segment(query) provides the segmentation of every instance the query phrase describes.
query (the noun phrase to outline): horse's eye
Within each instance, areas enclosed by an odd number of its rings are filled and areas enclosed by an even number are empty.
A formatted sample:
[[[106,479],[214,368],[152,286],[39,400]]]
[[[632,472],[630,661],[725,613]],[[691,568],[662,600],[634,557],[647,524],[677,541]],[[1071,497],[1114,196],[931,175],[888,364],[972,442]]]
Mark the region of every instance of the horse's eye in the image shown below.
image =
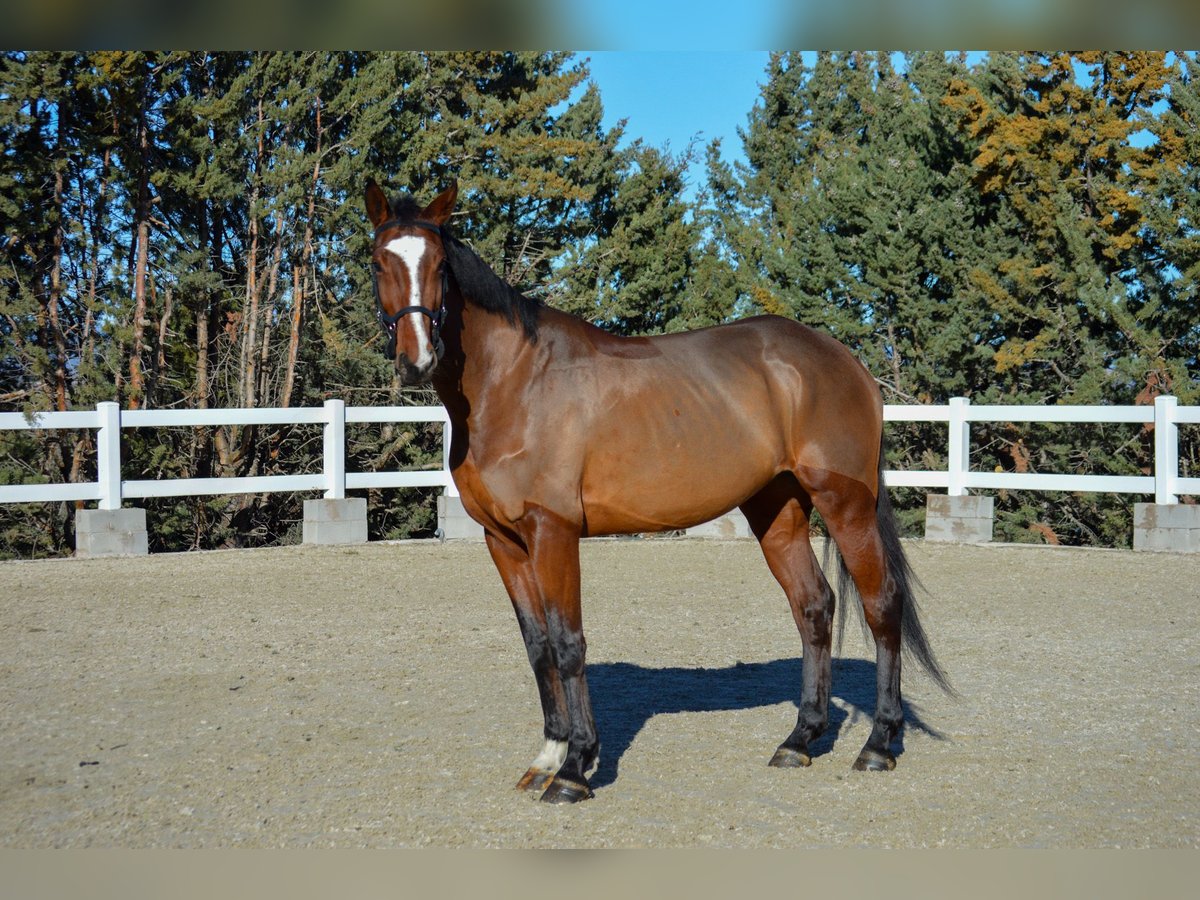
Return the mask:
[[[373,267],[376,272],[382,272],[382,266],[377,260],[373,260],[372,263]]]

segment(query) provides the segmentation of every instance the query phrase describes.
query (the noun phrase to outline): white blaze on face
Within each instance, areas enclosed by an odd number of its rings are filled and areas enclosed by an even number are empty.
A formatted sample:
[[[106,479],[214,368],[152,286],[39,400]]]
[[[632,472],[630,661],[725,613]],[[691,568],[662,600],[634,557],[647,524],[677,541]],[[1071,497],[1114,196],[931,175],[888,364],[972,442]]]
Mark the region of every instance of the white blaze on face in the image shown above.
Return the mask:
[[[415,236],[403,236],[390,241],[384,248],[402,260],[407,270],[409,286],[408,306],[420,306],[419,267],[427,243],[423,238]],[[427,318],[423,314],[414,312],[405,316],[402,321],[410,323],[418,349],[418,358],[412,362],[419,369],[425,369],[433,363],[433,348],[425,336],[423,319]]]

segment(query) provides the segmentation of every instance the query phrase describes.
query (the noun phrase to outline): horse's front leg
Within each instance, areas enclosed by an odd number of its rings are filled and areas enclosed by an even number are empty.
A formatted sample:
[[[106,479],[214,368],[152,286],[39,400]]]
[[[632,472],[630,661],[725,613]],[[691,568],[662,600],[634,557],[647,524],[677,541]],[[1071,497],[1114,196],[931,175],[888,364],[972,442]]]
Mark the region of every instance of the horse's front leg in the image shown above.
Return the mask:
[[[545,613],[531,561],[525,550],[488,531],[485,541],[512,602],[539,692],[544,719],[544,746],[517,784],[518,789],[541,795],[561,767],[567,756],[570,723],[565,696],[547,632]]]
[[[586,678],[586,641],[583,634],[580,595],[579,527],[546,510],[536,508],[529,511],[521,522],[545,616],[546,636],[562,690],[569,721],[568,744],[565,758],[540,799],[546,802],[568,803],[590,798],[593,794],[585,775],[597,761],[599,746]]]

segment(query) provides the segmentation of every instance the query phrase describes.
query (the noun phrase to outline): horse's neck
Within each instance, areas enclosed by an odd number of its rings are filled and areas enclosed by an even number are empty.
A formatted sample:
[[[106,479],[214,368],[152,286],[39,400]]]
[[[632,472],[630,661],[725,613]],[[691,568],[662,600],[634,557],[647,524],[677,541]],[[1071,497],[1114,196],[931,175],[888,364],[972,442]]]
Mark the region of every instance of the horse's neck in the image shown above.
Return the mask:
[[[434,388],[453,419],[465,418],[480,396],[496,383],[506,378],[534,349],[525,335],[519,321],[511,322],[501,313],[492,313],[463,300],[460,315],[456,317],[455,334],[447,340],[449,352],[445,362],[434,377]]]

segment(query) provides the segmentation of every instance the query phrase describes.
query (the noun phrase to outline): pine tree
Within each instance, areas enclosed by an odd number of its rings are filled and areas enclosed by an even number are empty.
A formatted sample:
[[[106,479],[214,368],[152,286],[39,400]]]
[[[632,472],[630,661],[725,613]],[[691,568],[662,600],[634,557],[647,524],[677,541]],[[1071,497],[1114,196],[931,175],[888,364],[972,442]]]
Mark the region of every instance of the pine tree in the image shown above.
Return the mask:
[[[685,298],[691,279],[698,228],[683,198],[689,154],[678,156],[636,142],[623,156],[626,166],[613,202],[613,226],[610,232],[584,244],[576,258],[567,260],[564,295],[555,304],[617,333],[634,335],[661,333],[683,314]]]
[[[952,90],[952,104],[961,114],[963,128],[979,143],[974,163],[978,188],[990,207],[990,229],[999,229],[1007,246],[973,269],[974,283],[1001,324],[1003,334],[996,347],[995,374],[1004,394],[1029,401],[1068,400],[1085,403],[1133,396],[1113,377],[1112,360],[1130,348],[1114,342],[1114,318],[1126,306],[1143,216],[1130,180],[1130,135],[1139,127],[1137,113],[1153,103],[1166,78],[1161,54],[1117,54],[1106,52],[1082,54],[995,54],[974,86],[960,80]],[[1088,68],[1081,77],[1076,65]]]
[[[1200,182],[1200,60],[1195,52],[1178,52],[1162,93],[1167,108],[1157,115],[1142,106],[1138,120],[1152,135],[1148,145],[1135,154],[1132,164],[1137,196],[1141,197],[1146,226],[1139,248],[1138,280],[1119,324],[1135,343],[1137,352],[1118,362],[1132,380],[1145,385],[1147,393],[1174,393],[1183,404],[1200,401]]]
[[[1147,224],[1141,156],[1130,138],[1151,115],[1169,75],[1163,53],[1103,53],[994,54],[976,78],[953,83],[950,101],[967,136],[975,142],[974,174],[985,212],[977,227],[980,250],[970,268],[975,294],[969,297],[995,316],[994,371],[984,397],[1007,402],[1133,403],[1146,384],[1148,323],[1137,319],[1147,273],[1141,259]],[[1148,440],[1130,442],[1117,426],[1037,429],[1002,426],[981,430],[980,439],[995,452],[998,465],[1018,471],[1137,472],[1147,463]],[[1128,542],[1128,508],[1107,496],[1022,497],[1002,495],[1001,531],[1020,540],[1025,527],[1055,540]]]
[[[721,239],[721,220],[707,190],[701,190],[697,199],[691,207],[698,243],[693,253],[693,260],[685,288],[679,299],[678,309],[667,322],[665,331],[674,332],[699,329],[731,321],[734,317],[738,296],[737,275],[727,247]],[[718,139],[707,149],[708,169],[712,170],[720,161],[720,143]]]
[[[602,130],[600,97],[594,86],[586,86],[587,68],[564,53],[466,52],[422,53],[423,72],[402,90],[394,150],[381,157],[380,183],[390,183],[423,197],[458,179],[461,199],[453,226],[500,275],[519,288],[537,294],[547,282],[565,248],[611,223],[610,205],[617,179],[614,156],[621,129]]]
[[[57,410],[71,409],[82,379],[92,374],[81,358],[91,345],[89,329],[95,324],[94,308],[80,303],[79,294],[94,236],[81,226],[87,203],[76,189],[91,173],[97,148],[85,119],[93,105],[87,74],[79,54],[59,52],[6,53],[0,56],[0,136],[6,151],[0,159],[0,346],[0,409]],[[0,435],[0,481],[37,479],[59,482],[79,479],[90,438],[86,433],[43,431]],[[0,531],[17,552],[30,555],[69,549],[73,535],[73,506],[61,503],[36,508],[33,518],[20,508],[0,510]]]
[[[743,136],[748,164],[735,170],[711,161],[710,182],[722,236],[728,245],[746,309],[785,314],[827,331],[853,348],[896,399],[935,399],[965,388],[980,355],[974,339],[984,325],[955,299],[963,277],[961,257],[972,206],[962,145],[954,139],[941,102],[947,83],[963,64],[932,54],[910,56],[908,74],[895,71],[889,54],[819,54],[810,70],[799,54],[774,54],[768,69],[768,79]]]

